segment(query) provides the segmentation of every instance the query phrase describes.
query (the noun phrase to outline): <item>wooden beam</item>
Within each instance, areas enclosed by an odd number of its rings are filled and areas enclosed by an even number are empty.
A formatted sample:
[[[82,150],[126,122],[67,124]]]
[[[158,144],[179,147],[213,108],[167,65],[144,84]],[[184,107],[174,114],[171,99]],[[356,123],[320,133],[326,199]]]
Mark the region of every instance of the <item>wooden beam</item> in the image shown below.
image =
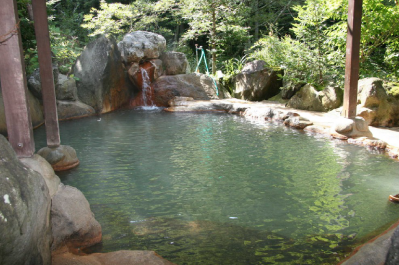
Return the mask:
[[[349,0],[348,13],[348,31],[347,35],[345,79],[343,111],[342,111],[341,115],[347,118],[353,118],[356,116],[357,98],[357,90],[359,75],[359,58],[360,44],[361,28],[362,6],[362,0]]]
[[[45,0],[32,0],[33,13],[35,30],[37,45],[39,64],[42,93],[46,129],[47,143],[48,147],[58,147],[60,144],[60,139],[58,118],[53,74],[50,41],[47,17],[46,2]]]
[[[27,98],[27,84],[26,79],[23,53],[20,33],[19,28],[19,21],[16,0],[0,0],[0,67],[0,75],[7,127],[8,138],[18,157],[30,157],[34,154],[35,148],[32,125]]]

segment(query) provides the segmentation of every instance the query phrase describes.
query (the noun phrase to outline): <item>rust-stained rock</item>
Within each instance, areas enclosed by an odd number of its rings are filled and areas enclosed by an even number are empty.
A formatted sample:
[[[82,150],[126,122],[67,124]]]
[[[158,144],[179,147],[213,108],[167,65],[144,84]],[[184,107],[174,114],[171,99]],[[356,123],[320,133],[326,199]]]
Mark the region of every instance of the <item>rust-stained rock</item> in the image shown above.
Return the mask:
[[[121,56],[114,39],[103,36],[88,44],[82,53],[78,58],[73,68],[74,75],[76,79],[77,90],[78,98],[84,103],[94,108],[97,113],[105,113],[115,110],[128,103],[131,93],[122,61]]]

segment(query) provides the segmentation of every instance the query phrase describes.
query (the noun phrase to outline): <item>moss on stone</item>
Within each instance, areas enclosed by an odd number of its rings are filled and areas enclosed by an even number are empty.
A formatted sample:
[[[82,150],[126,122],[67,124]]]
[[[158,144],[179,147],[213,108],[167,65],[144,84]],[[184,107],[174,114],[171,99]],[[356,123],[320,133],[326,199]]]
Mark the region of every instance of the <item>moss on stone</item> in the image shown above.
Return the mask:
[[[395,82],[389,82],[385,84],[385,87],[387,91],[387,94],[392,96],[398,99],[399,99],[399,83]]]

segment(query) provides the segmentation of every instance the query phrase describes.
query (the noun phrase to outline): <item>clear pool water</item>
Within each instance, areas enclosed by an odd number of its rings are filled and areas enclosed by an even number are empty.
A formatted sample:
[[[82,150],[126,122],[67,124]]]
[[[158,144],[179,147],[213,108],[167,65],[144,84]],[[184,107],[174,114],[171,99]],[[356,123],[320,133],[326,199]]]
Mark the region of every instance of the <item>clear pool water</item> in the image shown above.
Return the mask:
[[[364,148],[313,136],[270,123],[263,125],[253,123],[240,117],[222,114],[187,114],[125,110],[101,116],[60,123],[62,143],[73,146],[76,150],[81,163],[78,168],[58,174],[64,183],[79,188],[86,196],[96,217],[103,227],[103,244],[96,250],[105,252],[126,249],[154,250],[160,255],[177,264],[335,264],[352,250],[354,246],[381,231],[399,218],[399,206],[387,201],[387,195],[399,193],[399,163],[383,155],[370,152]],[[39,128],[35,133],[37,149],[45,145],[44,128]]]

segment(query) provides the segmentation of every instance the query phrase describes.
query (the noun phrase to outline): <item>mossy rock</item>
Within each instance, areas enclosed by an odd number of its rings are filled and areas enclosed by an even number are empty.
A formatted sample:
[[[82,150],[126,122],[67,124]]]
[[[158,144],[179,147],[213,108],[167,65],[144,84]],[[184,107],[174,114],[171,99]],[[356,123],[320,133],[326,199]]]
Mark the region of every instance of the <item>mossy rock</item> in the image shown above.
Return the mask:
[[[399,99],[399,83],[391,82],[387,82],[385,86],[387,90],[387,94],[396,98],[397,99]]]

